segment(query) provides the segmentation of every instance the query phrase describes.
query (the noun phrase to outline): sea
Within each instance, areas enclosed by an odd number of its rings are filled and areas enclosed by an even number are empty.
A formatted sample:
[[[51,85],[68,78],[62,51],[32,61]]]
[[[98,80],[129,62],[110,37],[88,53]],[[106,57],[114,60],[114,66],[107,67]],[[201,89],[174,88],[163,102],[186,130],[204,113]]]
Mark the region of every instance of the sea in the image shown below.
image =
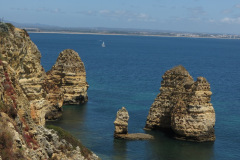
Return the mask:
[[[87,75],[87,81],[89,85],[88,94],[89,100],[86,104],[80,105],[67,105],[63,107],[63,115],[59,120],[46,123],[59,126],[73,134],[76,137],[87,147],[104,160],[240,160],[240,40],[234,39],[181,38],[177,37],[130,36],[116,35],[61,34],[45,33],[30,33],[31,40],[37,45],[42,55],[41,63],[46,71],[50,70],[55,63],[59,53],[65,49],[74,49],[79,55],[84,63]],[[176,140],[172,138],[167,134],[160,131],[147,131],[143,130],[150,107],[159,92],[161,85],[162,75],[168,70],[179,65],[183,65],[195,80],[200,76],[206,77],[211,86],[212,93],[211,100],[216,113],[216,123],[215,127],[216,141],[199,143]],[[128,128],[129,133],[147,133],[153,135],[156,139],[147,141],[134,141],[114,139],[113,135],[114,131],[114,122],[117,111],[123,106],[127,108],[130,117]],[[103,41],[107,47],[102,47]]]

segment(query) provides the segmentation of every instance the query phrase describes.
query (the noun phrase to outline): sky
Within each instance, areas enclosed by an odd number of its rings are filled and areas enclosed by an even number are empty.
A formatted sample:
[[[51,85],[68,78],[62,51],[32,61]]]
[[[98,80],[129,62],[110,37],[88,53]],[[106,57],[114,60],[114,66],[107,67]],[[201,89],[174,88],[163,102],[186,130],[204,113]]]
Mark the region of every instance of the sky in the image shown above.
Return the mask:
[[[240,0],[0,0],[0,17],[13,22],[21,23],[36,24],[36,23],[64,27],[95,27],[118,28],[148,29],[157,30],[206,33],[219,33],[240,34]]]

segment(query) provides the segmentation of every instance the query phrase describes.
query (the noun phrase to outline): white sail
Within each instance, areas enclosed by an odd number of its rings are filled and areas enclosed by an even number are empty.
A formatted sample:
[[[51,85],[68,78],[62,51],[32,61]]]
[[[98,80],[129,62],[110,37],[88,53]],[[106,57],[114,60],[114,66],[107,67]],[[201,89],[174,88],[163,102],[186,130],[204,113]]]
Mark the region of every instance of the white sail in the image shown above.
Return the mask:
[[[105,43],[103,41],[102,46],[103,47],[105,47]]]

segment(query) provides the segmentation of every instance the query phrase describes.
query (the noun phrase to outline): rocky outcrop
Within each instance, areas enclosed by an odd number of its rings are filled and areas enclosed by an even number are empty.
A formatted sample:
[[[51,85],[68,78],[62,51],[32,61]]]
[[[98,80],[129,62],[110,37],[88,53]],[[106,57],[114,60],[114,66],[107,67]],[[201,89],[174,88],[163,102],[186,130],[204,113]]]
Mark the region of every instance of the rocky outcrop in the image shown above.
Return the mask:
[[[114,134],[115,138],[118,134],[127,134],[128,132],[128,124],[129,116],[128,112],[125,107],[123,107],[117,112],[116,119],[114,122],[115,128]]]
[[[46,79],[44,85],[43,85],[45,90],[48,94],[46,95],[46,99],[50,104],[46,112],[45,117],[48,120],[53,120],[57,119],[62,116],[62,111],[63,111],[62,107],[64,99],[64,95],[59,87],[50,80],[52,79],[47,79],[50,77],[46,77]]]
[[[86,73],[84,65],[79,56],[78,53],[73,50],[69,49],[62,51],[59,55],[57,60],[55,64],[50,71],[47,72],[48,80],[56,85],[60,88],[64,95],[64,104],[78,104],[83,103],[88,101],[87,91],[88,87],[88,85],[86,81]]]
[[[153,136],[152,136],[148,134],[140,133],[136,133],[128,134],[128,124],[129,116],[128,112],[125,107],[123,107],[117,112],[116,119],[114,122],[115,127],[114,136],[115,138],[131,140],[146,140],[153,139]]]
[[[18,80],[16,72],[10,67],[6,61],[0,61],[0,129],[0,155],[4,159],[10,159],[8,158],[17,159],[47,159],[51,158],[60,159],[99,159],[96,155],[90,151],[84,156],[79,148],[80,147],[73,148],[71,144],[65,140],[59,138],[55,131],[47,129],[40,125],[36,125],[32,118],[31,114],[33,114],[30,106],[31,104],[22,89],[21,85]]]
[[[46,75],[40,64],[40,53],[37,48],[30,39],[27,33],[23,30],[16,28],[10,24],[0,23],[0,103],[0,157],[3,159],[33,159],[37,160],[44,159],[95,159],[99,159],[95,154],[83,147],[77,141],[77,146],[73,146],[69,141],[58,135],[56,131],[50,130],[43,127],[45,120],[45,114],[51,106],[61,106],[61,96],[59,97],[55,92],[60,90],[56,85],[49,82],[47,83]],[[59,101],[55,100],[58,96]]]
[[[16,75],[19,80],[19,83],[24,93],[28,99],[30,103],[31,114],[34,121],[37,123],[42,125],[45,124],[45,115],[49,110],[52,106],[50,101],[53,99],[47,97],[47,92],[44,87],[46,80],[46,74],[43,68],[40,63],[41,55],[37,47],[31,40],[29,36],[26,31],[15,27],[10,24],[1,23],[1,30],[2,30],[0,38],[0,43],[1,59],[7,62],[15,72]],[[58,103],[62,103],[59,100]]]
[[[197,78],[196,83],[187,71],[183,66],[177,66],[170,70],[169,70],[163,75],[161,85],[160,91],[150,109],[149,114],[147,118],[145,129],[168,129],[172,130],[175,134],[175,138],[196,141],[214,141],[215,139],[214,129],[215,121],[215,112],[213,107],[210,102],[212,93],[210,90],[210,85],[205,78],[201,77]]]

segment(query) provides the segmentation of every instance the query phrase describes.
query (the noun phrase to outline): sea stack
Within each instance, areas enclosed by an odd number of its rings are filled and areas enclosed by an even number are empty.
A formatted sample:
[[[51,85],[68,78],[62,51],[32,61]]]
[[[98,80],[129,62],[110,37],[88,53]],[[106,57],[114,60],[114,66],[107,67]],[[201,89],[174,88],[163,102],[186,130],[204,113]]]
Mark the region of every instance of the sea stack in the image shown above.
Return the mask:
[[[115,127],[114,136],[115,137],[117,137],[119,133],[120,134],[127,134],[128,132],[128,124],[129,116],[128,112],[125,107],[123,107],[117,112],[116,119],[114,122]]]
[[[135,140],[149,140],[154,138],[154,137],[148,134],[140,133],[136,133],[128,134],[128,124],[129,116],[128,112],[125,107],[123,107],[117,112],[116,119],[114,122],[115,127],[114,136],[114,137],[118,139]]]
[[[180,65],[180,66],[175,67],[170,70],[166,71],[162,78],[161,86],[160,91],[150,109],[149,114],[147,118],[145,129],[161,129],[173,131],[175,135],[175,138],[185,140],[202,142],[205,141],[214,141],[215,139],[214,129],[215,121],[215,112],[213,107],[211,103],[211,97],[212,93],[210,90],[210,85],[204,77],[198,77],[196,83],[184,67]]]
[[[60,53],[55,64],[50,71],[47,72],[48,79],[51,83],[51,81],[59,87],[64,95],[64,104],[79,104],[84,103],[88,101],[87,90],[89,86],[86,80],[86,73],[85,69],[84,64],[78,54],[78,53],[73,50],[69,49],[66,49]]]

